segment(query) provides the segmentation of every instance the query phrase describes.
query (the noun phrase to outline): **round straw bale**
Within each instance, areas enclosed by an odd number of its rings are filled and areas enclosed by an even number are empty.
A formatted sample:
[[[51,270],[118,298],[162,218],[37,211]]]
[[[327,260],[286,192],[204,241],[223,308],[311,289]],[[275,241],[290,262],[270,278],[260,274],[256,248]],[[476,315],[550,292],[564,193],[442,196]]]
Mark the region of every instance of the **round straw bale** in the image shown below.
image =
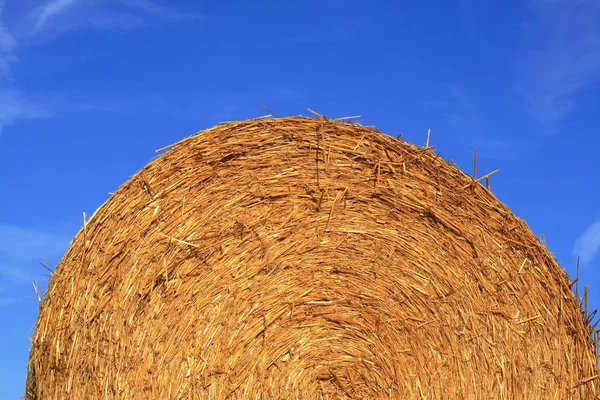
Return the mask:
[[[570,288],[570,279],[523,221],[514,216],[489,190],[432,152],[349,122],[294,117],[243,121],[219,125],[177,143],[126,182],[84,224],[52,276],[40,309],[31,348],[27,386],[27,399],[273,399],[400,398],[433,399],[592,399],[599,395],[597,353],[590,329]]]

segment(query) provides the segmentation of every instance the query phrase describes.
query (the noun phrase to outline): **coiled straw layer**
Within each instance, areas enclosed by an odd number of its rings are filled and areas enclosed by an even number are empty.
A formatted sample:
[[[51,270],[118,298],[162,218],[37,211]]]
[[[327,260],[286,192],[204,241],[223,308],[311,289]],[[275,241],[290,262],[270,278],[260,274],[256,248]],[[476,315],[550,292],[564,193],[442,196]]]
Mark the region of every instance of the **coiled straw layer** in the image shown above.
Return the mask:
[[[567,276],[524,223],[475,180],[436,156],[429,148],[421,148],[349,122],[293,117],[225,123],[179,142],[132,177],[83,226],[55,271],[42,302],[31,349],[27,390],[27,399],[293,399],[389,398],[442,399],[591,399],[599,396],[597,352]]]

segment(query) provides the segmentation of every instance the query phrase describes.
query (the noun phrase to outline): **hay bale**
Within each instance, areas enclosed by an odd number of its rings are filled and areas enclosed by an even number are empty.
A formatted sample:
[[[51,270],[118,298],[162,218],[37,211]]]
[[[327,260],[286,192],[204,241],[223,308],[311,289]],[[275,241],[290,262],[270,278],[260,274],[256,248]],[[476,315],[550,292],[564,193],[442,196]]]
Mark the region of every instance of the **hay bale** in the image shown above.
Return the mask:
[[[589,399],[599,395],[597,353],[568,278],[527,226],[482,186],[429,151],[354,124],[296,117],[267,120],[253,120],[219,125],[180,142],[132,177],[99,209],[76,236],[52,278],[41,306],[31,349],[27,395],[29,399],[378,398],[455,399],[522,398]]]

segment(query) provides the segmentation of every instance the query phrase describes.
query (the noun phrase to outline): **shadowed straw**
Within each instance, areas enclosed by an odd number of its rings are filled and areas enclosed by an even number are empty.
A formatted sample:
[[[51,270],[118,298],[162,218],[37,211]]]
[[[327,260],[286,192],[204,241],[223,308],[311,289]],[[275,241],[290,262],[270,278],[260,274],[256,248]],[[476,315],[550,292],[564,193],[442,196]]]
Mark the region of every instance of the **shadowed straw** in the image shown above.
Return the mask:
[[[31,350],[26,395],[28,399],[143,399],[341,398],[490,399],[590,399],[599,395],[597,352],[567,276],[527,226],[478,182],[430,152],[358,125],[319,119],[297,117],[243,121],[219,125],[179,142],[131,178],[86,222],[53,274],[40,308]]]

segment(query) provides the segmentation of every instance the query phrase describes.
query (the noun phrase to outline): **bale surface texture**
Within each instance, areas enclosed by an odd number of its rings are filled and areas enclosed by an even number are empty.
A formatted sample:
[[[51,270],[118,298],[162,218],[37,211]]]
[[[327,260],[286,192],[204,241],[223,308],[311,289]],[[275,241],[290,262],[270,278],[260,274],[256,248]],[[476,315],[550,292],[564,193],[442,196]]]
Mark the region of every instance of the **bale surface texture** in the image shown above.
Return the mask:
[[[528,227],[484,187],[428,150],[351,123],[298,117],[230,122],[201,132],[178,143],[132,177],[103,204],[79,232],[53,274],[41,305],[32,344],[27,385],[27,399],[385,399],[597,399],[597,352],[567,276]]]

